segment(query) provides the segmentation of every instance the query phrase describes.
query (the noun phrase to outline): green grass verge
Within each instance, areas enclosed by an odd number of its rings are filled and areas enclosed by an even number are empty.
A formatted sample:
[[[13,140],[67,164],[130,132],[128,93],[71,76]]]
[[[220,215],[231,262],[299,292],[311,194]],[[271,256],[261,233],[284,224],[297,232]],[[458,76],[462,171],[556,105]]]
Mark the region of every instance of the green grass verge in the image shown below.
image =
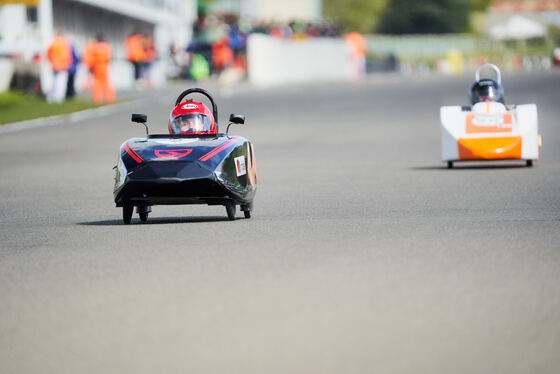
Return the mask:
[[[8,123],[55,115],[65,114],[96,107],[92,101],[80,99],[76,99],[68,100],[58,104],[54,103],[48,103],[42,98],[28,95],[15,91],[9,91],[4,93],[0,93],[0,125]]]

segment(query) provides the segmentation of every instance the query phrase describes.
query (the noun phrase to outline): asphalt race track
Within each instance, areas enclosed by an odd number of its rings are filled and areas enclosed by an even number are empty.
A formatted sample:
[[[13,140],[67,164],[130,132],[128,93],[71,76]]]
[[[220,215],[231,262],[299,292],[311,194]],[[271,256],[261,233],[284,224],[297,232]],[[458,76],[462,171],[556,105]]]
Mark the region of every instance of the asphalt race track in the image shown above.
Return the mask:
[[[122,225],[122,212],[112,203],[113,169],[121,142],[144,133],[143,126],[129,122],[131,112],[147,113],[152,133],[166,132],[168,114],[179,91],[177,86],[104,114],[61,119],[57,125],[0,134],[0,373],[551,373],[560,370],[560,75],[560,71],[503,76],[507,103],[538,103],[540,133],[544,136],[540,160],[530,169],[521,162],[469,163],[448,171],[439,159],[439,105],[467,103],[467,89],[473,77],[370,78],[362,84],[331,84],[263,90],[245,87],[223,91],[217,95],[222,130],[231,111],[247,115],[247,126],[233,126],[229,131],[254,141],[259,178],[253,218],[228,221],[224,207],[190,206],[154,207],[147,223],[142,225],[135,213],[131,226]]]

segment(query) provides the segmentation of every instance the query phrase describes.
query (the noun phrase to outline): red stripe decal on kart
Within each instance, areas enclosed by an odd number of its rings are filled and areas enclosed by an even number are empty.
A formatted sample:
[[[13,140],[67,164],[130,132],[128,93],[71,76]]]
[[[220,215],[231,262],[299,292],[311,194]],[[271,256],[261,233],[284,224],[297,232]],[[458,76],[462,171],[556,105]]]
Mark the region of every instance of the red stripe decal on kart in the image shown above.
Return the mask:
[[[188,155],[192,152],[192,149],[188,148],[190,149],[169,149],[155,150],[154,152],[156,156],[156,157],[160,158],[169,159],[176,159],[184,157]]]
[[[199,158],[200,161],[206,161],[232,145],[237,144],[240,140],[240,138],[236,137],[233,138],[223,143],[209,152]]]
[[[124,147],[125,151],[137,162],[140,163],[144,162],[143,161],[142,157],[137,154],[129,145],[128,143],[125,143]]]

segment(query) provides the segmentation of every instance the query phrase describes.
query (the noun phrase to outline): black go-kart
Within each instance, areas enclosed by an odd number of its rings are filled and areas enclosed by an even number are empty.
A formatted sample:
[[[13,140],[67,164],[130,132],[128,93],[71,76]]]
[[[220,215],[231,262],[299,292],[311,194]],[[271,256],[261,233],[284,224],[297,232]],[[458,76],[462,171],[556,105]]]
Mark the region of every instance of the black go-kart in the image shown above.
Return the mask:
[[[253,201],[256,192],[257,174],[253,146],[250,141],[240,136],[228,136],[229,126],[233,124],[244,124],[245,116],[232,114],[225,134],[218,132],[218,111],[215,101],[205,89],[193,88],[180,93],[175,105],[184,104],[185,109],[192,107],[197,102],[187,99],[186,103],[182,100],[189,94],[202,94],[210,101],[215,122],[214,131],[201,133],[161,134],[149,134],[146,114],[132,114],[132,121],[143,124],[146,129],[146,138],[130,138],[121,145],[118,162],[115,168],[114,199],[117,207],[122,207],[124,224],[130,224],[135,206],[141,222],[146,222],[153,205],[197,204],[218,205],[225,206],[228,219],[235,220],[236,206],[240,206],[245,218],[250,218],[253,210]]]

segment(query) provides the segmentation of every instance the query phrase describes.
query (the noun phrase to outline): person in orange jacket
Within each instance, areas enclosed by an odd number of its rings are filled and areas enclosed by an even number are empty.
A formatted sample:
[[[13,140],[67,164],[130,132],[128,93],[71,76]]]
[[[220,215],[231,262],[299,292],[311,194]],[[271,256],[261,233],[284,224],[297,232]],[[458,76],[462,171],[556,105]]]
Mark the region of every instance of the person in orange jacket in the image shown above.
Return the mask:
[[[92,51],[95,42],[95,38],[88,38],[88,43],[84,46],[82,54],[82,62],[88,69],[88,73],[87,78],[82,87],[82,91],[92,91],[93,85],[93,75],[90,67],[93,56]]]
[[[49,46],[47,52],[47,56],[52,68],[54,76],[53,77],[53,84],[47,95],[47,101],[59,103],[63,101],[66,93],[67,79],[68,75],[67,71],[72,63],[72,55],[70,43],[68,41],[59,31]]]
[[[153,63],[157,56],[157,54],[153,38],[151,36],[147,36],[143,39],[143,43],[145,59],[143,69],[143,77],[145,84],[145,88],[152,88],[151,74],[151,70]]]
[[[93,76],[93,100],[96,105],[100,105],[104,101],[107,103],[113,103],[115,100],[115,92],[109,80],[109,73],[108,69],[111,58],[111,47],[109,43],[105,42],[102,34],[97,34],[95,42],[89,45],[84,49],[83,62],[89,69]]]
[[[353,74],[355,78],[360,78],[364,76],[366,71],[367,42],[364,37],[360,34],[356,32],[349,32],[345,38],[350,47],[350,57],[353,67]]]
[[[144,45],[144,36],[140,33],[135,31],[126,39],[125,44],[127,52],[127,56],[128,60],[132,63],[134,71],[134,79],[137,83],[143,76],[143,66],[146,60],[146,55]]]
[[[212,57],[215,71],[220,72],[226,68],[232,63],[233,57],[233,50],[229,47],[230,39],[228,35],[225,35],[212,44]]]

